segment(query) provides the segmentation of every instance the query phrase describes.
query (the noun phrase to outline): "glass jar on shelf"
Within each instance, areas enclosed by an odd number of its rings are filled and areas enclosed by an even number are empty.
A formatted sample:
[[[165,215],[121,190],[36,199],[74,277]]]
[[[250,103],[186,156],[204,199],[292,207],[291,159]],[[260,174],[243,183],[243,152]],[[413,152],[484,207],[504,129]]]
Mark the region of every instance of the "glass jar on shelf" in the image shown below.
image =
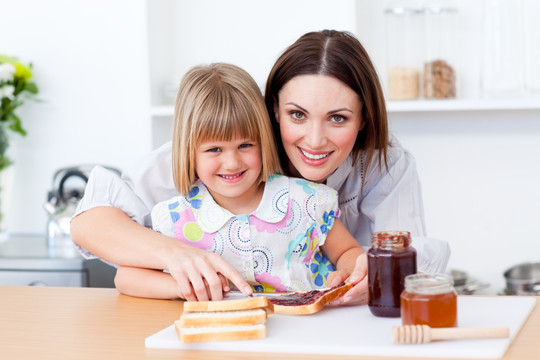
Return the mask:
[[[422,11],[414,2],[408,1],[395,1],[390,3],[383,13],[385,13],[386,47],[386,74],[387,94],[389,100],[409,100],[418,99],[420,95],[420,70],[422,59]]]
[[[521,95],[524,87],[523,19],[522,14],[522,1],[490,0],[485,0],[483,4],[483,36],[482,40],[483,50],[483,58],[481,70],[481,86],[484,97],[512,97]]]
[[[538,14],[540,14],[540,1],[536,0],[524,0],[523,14],[524,16],[524,25],[525,29],[524,33],[525,85],[526,91],[531,93],[540,94],[540,24],[538,20]]]
[[[458,79],[458,66],[459,50],[458,46],[459,22],[459,12],[457,7],[452,0],[446,1],[430,1],[426,2],[424,7],[425,31],[425,60],[423,68],[423,94],[425,99],[452,99],[457,97]]]

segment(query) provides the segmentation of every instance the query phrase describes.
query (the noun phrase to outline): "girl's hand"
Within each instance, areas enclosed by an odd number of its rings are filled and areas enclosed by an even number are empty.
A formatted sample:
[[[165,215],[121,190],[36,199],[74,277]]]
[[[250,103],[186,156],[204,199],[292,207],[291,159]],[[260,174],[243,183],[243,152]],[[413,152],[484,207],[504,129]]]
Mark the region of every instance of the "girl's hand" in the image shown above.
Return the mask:
[[[329,286],[335,286],[342,282],[351,283],[356,284],[344,296],[332,302],[332,305],[362,305],[367,304],[369,295],[368,291],[367,264],[367,255],[364,253],[357,257],[355,268],[347,279],[342,271],[336,271],[330,274],[328,280]]]
[[[219,255],[185,244],[179,249],[174,251],[168,255],[168,269],[172,277],[176,280],[178,293],[180,297],[190,301],[222,300],[224,292],[230,291],[228,279],[243,293],[248,296],[252,295],[252,289],[239,273]]]

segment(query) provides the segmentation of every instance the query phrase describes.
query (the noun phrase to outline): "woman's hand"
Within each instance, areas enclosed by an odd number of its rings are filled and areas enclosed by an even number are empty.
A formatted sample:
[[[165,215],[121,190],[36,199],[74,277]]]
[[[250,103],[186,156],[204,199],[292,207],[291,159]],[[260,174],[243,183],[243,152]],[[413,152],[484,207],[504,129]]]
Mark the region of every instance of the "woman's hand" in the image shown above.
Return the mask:
[[[369,295],[368,291],[367,264],[367,255],[364,253],[357,258],[355,267],[349,277],[342,271],[336,271],[330,274],[328,280],[329,287],[335,286],[343,282],[355,284],[344,296],[332,302],[332,305],[360,305],[367,304]]]
[[[219,300],[223,299],[223,293],[230,290],[228,283],[228,279],[243,293],[248,296],[252,295],[252,289],[239,273],[219,255],[185,244],[177,243],[182,246],[177,246],[169,252],[167,256],[168,270],[177,283],[177,290],[180,297],[190,301],[196,301]]]

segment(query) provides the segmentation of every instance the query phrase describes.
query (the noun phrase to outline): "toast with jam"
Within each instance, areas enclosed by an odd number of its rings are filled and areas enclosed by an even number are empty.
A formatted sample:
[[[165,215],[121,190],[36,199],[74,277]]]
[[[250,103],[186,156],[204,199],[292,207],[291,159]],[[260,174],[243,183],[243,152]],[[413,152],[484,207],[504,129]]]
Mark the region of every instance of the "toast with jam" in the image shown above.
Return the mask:
[[[273,297],[268,297],[268,301],[272,306],[273,312],[277,314],[298,315],[306,315],[315,313],[319,311],[327,304],[341,297],[350,289],[355,285],[342,283],[334,287],[328,289],[318,290],[313,290],[305,292],[299,292]]]

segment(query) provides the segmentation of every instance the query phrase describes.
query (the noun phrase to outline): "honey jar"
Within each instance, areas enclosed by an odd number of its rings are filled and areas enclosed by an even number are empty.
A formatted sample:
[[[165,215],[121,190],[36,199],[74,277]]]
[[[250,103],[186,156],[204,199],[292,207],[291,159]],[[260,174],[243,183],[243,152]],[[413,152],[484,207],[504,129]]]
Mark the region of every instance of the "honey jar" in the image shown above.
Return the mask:
[[[368,262],[368,282],[369,296],[368,305],[370,310],[373,315],[381,317],[400,317],[400,296],[404,289],[404,280],[407,275],[415,274],[417,269],[416,256],[416,250],[411,245],[411,240],[410,233],[405,231],[389,231],[387,232],[377,232],[372,235],[371,246],[367,254]]]
[[[453,280],[451,276],[446,274],[416,274],[405,277],[405,289],[401,295],[401,316],[403,325],[427,325],[434,328],[441,327],[457,327],[457,293],[453,286]]]

